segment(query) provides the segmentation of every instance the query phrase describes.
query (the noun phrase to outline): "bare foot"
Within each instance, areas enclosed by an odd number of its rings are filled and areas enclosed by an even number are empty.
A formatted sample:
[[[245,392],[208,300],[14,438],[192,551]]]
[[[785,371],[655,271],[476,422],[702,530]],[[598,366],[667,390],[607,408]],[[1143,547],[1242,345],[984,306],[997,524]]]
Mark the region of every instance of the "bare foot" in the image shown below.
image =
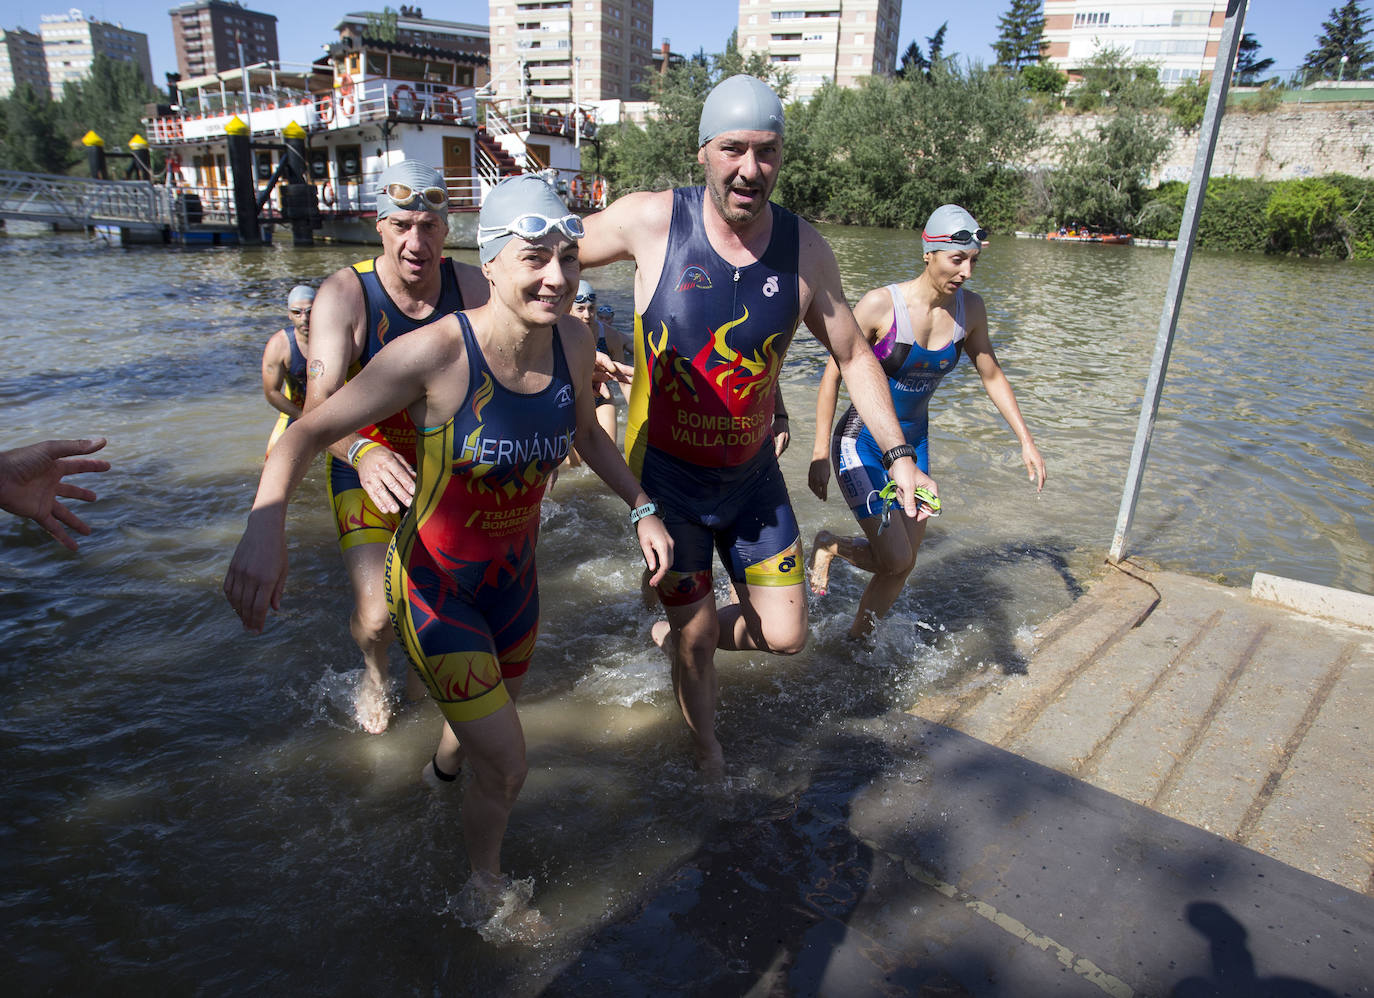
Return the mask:
[[[355,719],[363,730],[372,734],[380,734],[386,731],[390,719],[391,707],[384,681],[375,680],[366,669],[359,685],[355,705]]]
[[[837,553],[836,537],[827,531],[821,530],[815,535],[808,568],[808,576],[811,591],[819,596],[826,595],[828,588],[828,580],[831,563]]]
[[[477,930],[485,941],[498,943],[505,942],[536,943],[552,934],[552,924],[531,904],[532,886],[531,881],[514,881],[507,875],[495,875],[480,870],[474,872],[460,892],[456,906],[458,914],[465,924]]]

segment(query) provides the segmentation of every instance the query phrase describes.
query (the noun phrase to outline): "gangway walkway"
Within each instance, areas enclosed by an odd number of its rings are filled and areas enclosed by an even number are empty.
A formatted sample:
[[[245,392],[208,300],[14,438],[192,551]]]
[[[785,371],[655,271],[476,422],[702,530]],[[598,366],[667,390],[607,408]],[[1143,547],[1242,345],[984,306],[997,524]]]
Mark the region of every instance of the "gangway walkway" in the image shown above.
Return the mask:
[[[193,229],[226,228],[225,224],[206,223],[201,220],[200,198],[145,181],[112,181],[13,171],[0,171],[0,218],[85,227],[109,226],[129,230],[183,233]],[[226,225],[232,229],[234,222],[230,217]]]

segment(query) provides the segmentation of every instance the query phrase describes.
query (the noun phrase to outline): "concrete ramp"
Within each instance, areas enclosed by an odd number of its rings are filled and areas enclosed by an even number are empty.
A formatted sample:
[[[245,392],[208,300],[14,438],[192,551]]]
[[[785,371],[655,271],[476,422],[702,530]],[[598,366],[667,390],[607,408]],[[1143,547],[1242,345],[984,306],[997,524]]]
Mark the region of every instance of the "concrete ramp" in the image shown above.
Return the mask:
[[[944,725],[1363,894],[1374,895],[1374,783],[1368,776],[1374,753],[1374,598],[1257,576],[1256,592],[1274,597],[1260,600],[1247,592],[1128,562],[1110,567],[1084,597],[1044,626],[1029,666],[1021,676],[983,673],[922,698],[909,713]]]

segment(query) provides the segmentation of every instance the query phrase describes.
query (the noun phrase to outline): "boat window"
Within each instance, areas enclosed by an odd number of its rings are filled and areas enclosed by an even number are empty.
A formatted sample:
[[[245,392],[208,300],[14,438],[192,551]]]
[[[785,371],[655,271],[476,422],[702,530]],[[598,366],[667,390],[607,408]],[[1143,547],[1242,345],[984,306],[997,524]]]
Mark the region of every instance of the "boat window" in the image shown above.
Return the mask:
[[[371,76],[384,77],[388,76],[387,65],[387,57],[385,53],[369,52],[366,54],[367,62],[367,74]]]
[[[416,59],[392,55],[389,78],[403,80],[422,81],[426,79],[424,61]]]

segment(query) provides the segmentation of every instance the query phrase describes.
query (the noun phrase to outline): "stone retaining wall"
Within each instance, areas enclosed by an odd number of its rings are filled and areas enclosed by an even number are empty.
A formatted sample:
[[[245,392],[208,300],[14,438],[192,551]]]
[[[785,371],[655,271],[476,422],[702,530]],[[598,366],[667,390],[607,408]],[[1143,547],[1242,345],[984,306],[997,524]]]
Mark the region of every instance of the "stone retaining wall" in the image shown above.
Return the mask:
[[[1283,180],[1342,173],[1360,177],[1374,177],[1374,106],[1300,105],[1252,115],[1232,110],[1223,117],[1211,175],[1270,180]],[[1191,176],[1198,138],[1197,130],[1190,134],[1175,133],[1173,146],[1152,183],[1173,180],[1187,181]],[[1093,134],[1100,119],[1097,115],[1059,115],[1049,123],[1050,142],[1041,150],[1041,161],[1052,159],[1052,142],[1074,135]]]

